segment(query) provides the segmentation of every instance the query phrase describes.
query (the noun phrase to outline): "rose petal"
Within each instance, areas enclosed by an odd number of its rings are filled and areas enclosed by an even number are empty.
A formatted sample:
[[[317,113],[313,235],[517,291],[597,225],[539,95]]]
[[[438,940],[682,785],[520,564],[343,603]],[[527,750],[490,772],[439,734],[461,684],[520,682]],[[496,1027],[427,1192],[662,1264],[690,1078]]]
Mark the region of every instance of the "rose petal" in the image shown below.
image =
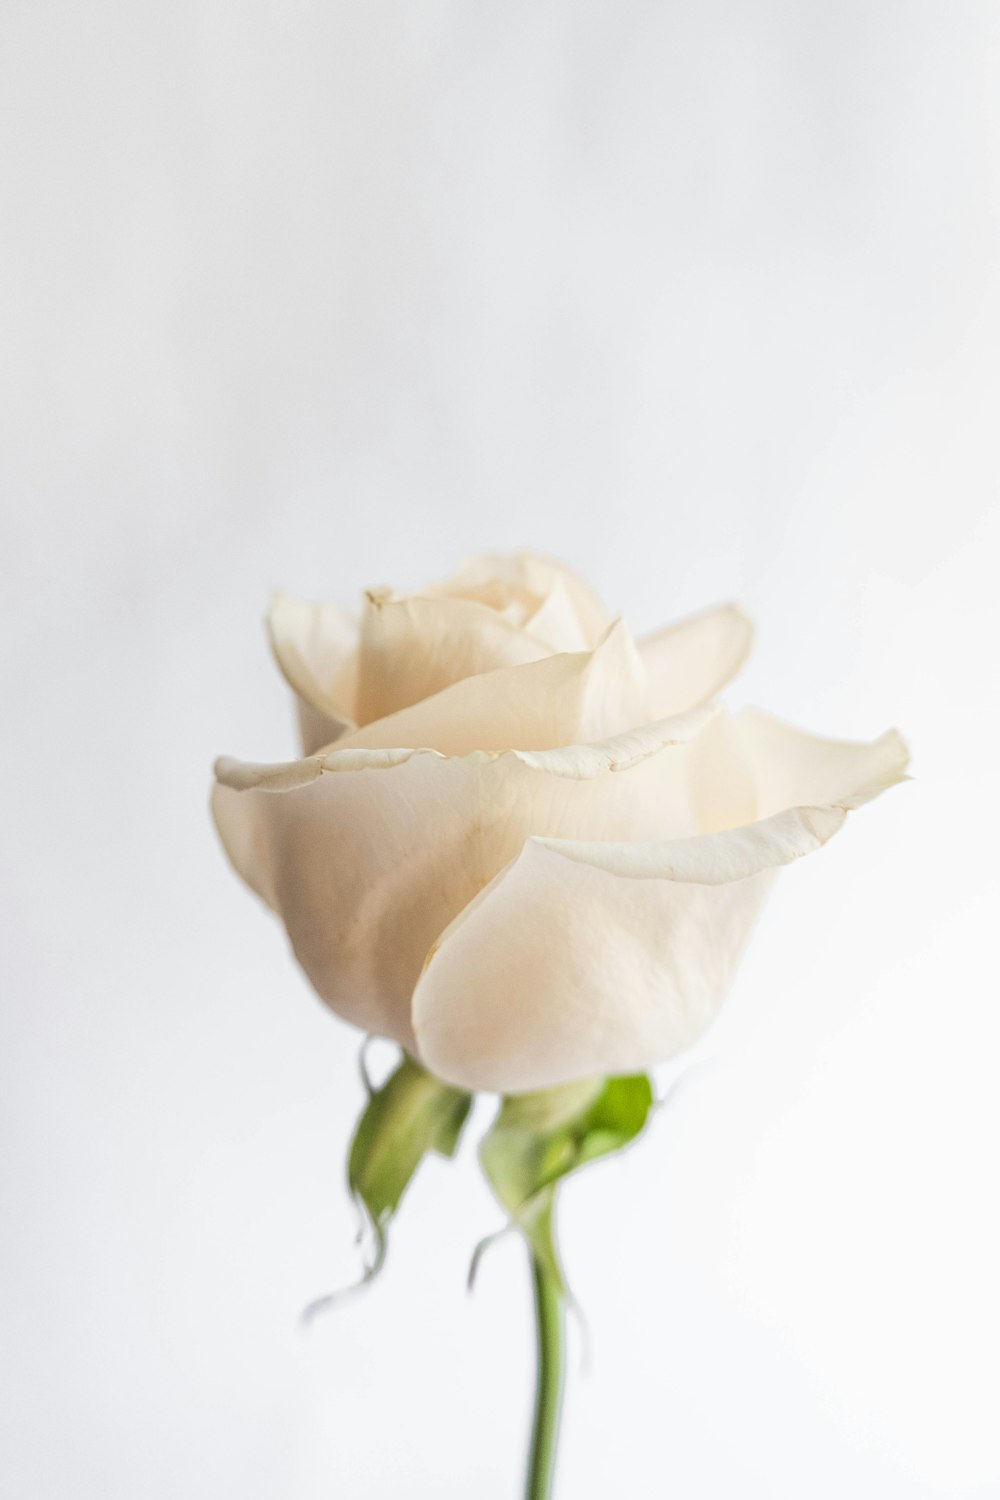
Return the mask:
[[[737,721],[724,709],[719,708],[703,731],[683,752],[684,764],[698,824],[697,831],[705,833],[719,832],[753,822],[760,816],[760,805],[754,767],[740,734]]]
[[[465,762],[411,755],[386,776],[365,772],[320,778],[280,797],[261,790],[235,791],[228,785],[217,786],[212,802],[217,825],[234,867],[283,919],[294,953],[320,997],[345,1019],[373,1033],[390,1037],[412,1051],[411,994],[425,951],[436,934],[479,888],[478,860],[472,834],[479,798],[477,769]]]
[[[525,632],[554,652],[589,650],[595,643],[595,638],[584,627],[566,581],[558,574],[553,580],[547,595],[527,617],[524,626]],[[597,640],[603,631],[598,633]]]
[[[356,729],[354,722],[346,718],[334,718],[318,711],[301,697],[297,697],[297,711],[300,743],[304,754],[310,755],[330,745]]]
[[[440,757],[438,752],[420,749],[335,749],[328,752],[315,754],[292,762],[266,763],[245,762],[230,756],[218,757],[213,770],[219,783],[237,791],[259,790],[271,793],[296,791],[319,779],[324,772],[349,772],[392,769],[419,755]]]
[[[557,651],[593,648],[610,623],[610,617],[586,582],[565,565],[527,550],[513,555],[480,555],[467,560],[451,579],[429,591],[474,599],[506,613],[537,640]]]
[[[537,608],[548,590],[548,582],[530,584],[526,574],[526,554],[479,554],[465,560],[450,577],[423,590],[428,596],[456,598],[477,602],[501,614],[519,629]]]
[[[225,852],[234,870],[253,891],[274,911],[278,910],[271,872],[270,852],[250,800],[219,780],[212,788],[211,812]]]
[[[639,640],[637,646],[647,672],[651,710],[658,718],[678,713],[709,701],[735,676],[745,662],[752,644],[753,630],[751,622],[735,604],[727,604],[693,615]]]
[[[265,619],[271,646],[280,669],[300,700],[299,718],[303,747],[308,754],[353,728],[357,691],[359,627],[356,621],[333,605],[307,602],[276,592],[273,596]]]
[[[754,713],[737,726],[748,744],[764,820],[724,831],[657,842],[599,842],[557,838],[529,839],[522,853],[458,916],[431,949],[414,997],[414,1025],[421,1059],[438,1075],[465,1088],[511,1092],[547,1087],[598,1072],[615,1074],[647,1068],[688,1047],[710,1023],[720,1006],[775,869],[822,845],[842,824],[848,811],[904,777],[907,749],[894,731],[870,745],[820,741]],[[816,798],[816,805],[787,805],[789,794]],[[777,760],[784,772],[772,779],[765,768]],[[682,756],[698,753],[698,740]]]
[[[327,750],[292,762],[268,763],[245,762],[231,756],[218,757],[214,768],[217,781],[237,791],[289,792],[310,784],[323,774],[393,769],[418,756],[441,760],[456,759],[478,767],[501,761],[515,761],[530,769],[573,780],[593,779],[606,773],[631,770],[666,749],[690,744],[718,711],[710,707],[665,720],[599,742],[540,750],[473,751],[456,757],[428,747],[377,747],[336,744]],[[683,762],[678,762],[675,779],[687,789],[688,773]],[[656,807],[648,809],[651,818],[656,819]]]
[[[578,779],[627,768],[666,747],[686,742],[698,734],[715,710],[702,709],[635,729],[623,728],[640,716],[644,685],[631,674],[637,663],[625,626],[617,621],[594,652],[557,655],[519,668],[506,668],[467,679],[418,704],[345,736],[325,751],[292,762],[264,765],[222,756],[216,764],[216,777],[236,789],[295,790],[326,772],[392,768],[417,754],[488,762],[510,754],[532,768]]]
[[[627,774],[610,774],[606,749],[602,766],[584,780],[549,766],[542,753],[529,764],[518,753],[450,759],[433,752],[406,750],[339,750],[287,766],[265,767],[222,761],[213,805],[219,830],[236,870],[284,919],[297,957],[320,995],[344,1018],[412,1048],[411,997],[429,947],[448,924],[534,834],[618,840],[683,833],[696,827],[677,750],[669,747],[634,764]]]
[[[897,730],[889,730],[872,743],[828,739],[810,734],[758,710],[749,709],[739,714],[733,722],[757,788],[758,815],[763,817],[791,806],[835,804],[850,809],[861,805],[903,778],[910,757],[906,744]]]
[[[777,867],[819,847],[844,821],[841,809],[796,809],[744,829],[657,844],[589,844],[530,838],[520,856],[452,922],[432,949],[414,995],[414,1025],[420,1059],[439,1076],[464,1088],[510,1093],[542,1088],[595,1074],[621,1074],[649,1068],[691,1045],[715,1017]]]
[[[429,746],[450,755],[515,748],[537,750],[606,739],[647,721],[644,675],[627,628],[620,620],[611,626],[593,651],[553,655],[534,661],[470,675],[405,709],[365,726],[344,741],[345,746]]]
[[[534,592],[542,597],[543,602],[526,623],[526,628],[535,638],[552,641],[556,649],[570,649],[560,644],[565,629],[567,641],[571,630],[575,630],[582,646],[593,647],[608,627],[611,617],[588,584],[573,570],[564,564],[532,553],[526,553],[521,556],[525,575]]]
[[[358,723],[365,724],[392,715],[469,677],[501,667],[537,661],[548,653],[544,646],[528,637],[493,609],[473,600],[424,596],[396,597],[388,591],[373,590],[366,597],[362,626],[360,656]]]

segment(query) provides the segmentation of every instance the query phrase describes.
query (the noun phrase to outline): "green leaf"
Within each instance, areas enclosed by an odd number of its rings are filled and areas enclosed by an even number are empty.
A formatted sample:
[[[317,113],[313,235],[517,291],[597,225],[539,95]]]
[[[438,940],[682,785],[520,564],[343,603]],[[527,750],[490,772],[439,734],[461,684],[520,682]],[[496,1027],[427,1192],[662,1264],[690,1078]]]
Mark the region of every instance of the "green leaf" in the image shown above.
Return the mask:
[[[471,1096],[433,1077],[406,1054],[398,1067],[381,1088],[372,1090],[352,1141],[348,1164],[348,1185],[369,1219],[375,1235],[375,1255],[364,1279],[370,1279],[381,1267],[385,1256],[387,1226],[424,1156],[431,1150],[449,1158],[454,1155],[472,1103]]]
[[[512,1223],[526,1235],[537,1257],[565,1291],[553,1226],[553,1211],[556,1188],[563,1179],[591,1161],[626,1147],[644,1128],[655,1099],[649,1077],[639,1074],[609,1079],[598,1079],[504,1099],[492,1126],[479,1147],[483,1170]]]

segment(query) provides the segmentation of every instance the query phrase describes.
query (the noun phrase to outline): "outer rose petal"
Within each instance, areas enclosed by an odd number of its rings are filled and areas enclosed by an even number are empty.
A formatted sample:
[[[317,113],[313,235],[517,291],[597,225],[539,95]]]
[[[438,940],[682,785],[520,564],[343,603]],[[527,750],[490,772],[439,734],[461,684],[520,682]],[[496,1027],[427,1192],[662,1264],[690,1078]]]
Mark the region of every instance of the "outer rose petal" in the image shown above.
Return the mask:
[[[715,1017],[776,869],[821,845],[841,826],[848,810],[902,777],[906,749],[892,733],[871,746],[835,747],[836,771],[829,767],[830,805],[790,807],[749,826],[656,844],[530,838],[521,854],[455,919],[431,950],[414,995],[413,1018],[420,1058],[439,1076],[466,1088],[510,1093],[551,1086],[595,1073],[613,1074],[648,1068],[691,1045]]]
[[[253,891],[275,912],[280,911],[274,885],[269,844],[264,828],[245,798],[220,781],[212,787],[211,800],[212,816],[226,854],[234,870]]]
[[[474,600],[424,596],[396,597],[388,591],[372,591],[366,596],[361,635],[357,721],[362,724],[394,714],[466,678],[501,667],[533,662],[549,654],[550,649],[525,634],[495,609]]]
[[[414,996],[414,1019],[419,1055],[432,1072],[464,1088],[510,1093],[547,1087],[594,1074],[619,1074],[647,1068],[690,1045],[713,1019],[770,883],[766,862],[723,884],[685,879],[678,849],[660,846],[658,867],[649,845],[591,846],[590,859],[578,856],[573,843],[530,839],[519,858],[450,925],[431,954]],[[837,828],[844,814],[829,813],[789,826],[796,815],[785,814],[774,865],[815,848]],[[731,833],[677,842],[723,844],[712,853],[722,870],[738,864]]]
[[[322,777],[283,796],[260,790],[236,791],[222,783],[213,790],[213,813],[229,857],[240,875],[282,918],[296,957],[321,998],[345,1019],[413,1050],[410,995],[427,948],[440,929],[480,888],[478,861],[469,836],[479,804],[478,767],[465,762],[411,754],[384,773],[372,770]]]
[[[638,649],[647,672],[651,710],[657,717],[678,713],[706,702],[717,694],[736,674],[745,662],[752,644],[753,626],[736,604],[726,604],[693,615],[639,640]]]
[[[756,709],[747,709],[733,720],[743,752],[749,762],[757,789],[759,817],[799,803],[835,803],[850,808],[863,804],[902,778],[909,760],[906,743],[897,730],[890,730],[871,743],[827,739],[804,732]]]
[[[651,747],[625,771],[615,773],[613,743],[601,746],[450,759],[428,751],[360,749],[337,750],[284,767],[256,767],[221,761],[212,805],[221,836],[237,872],[283,917],[297,957],[322,998],[344,1018],[414,1049],[410,1001],[427,952],[444,928],[535,834],[616,840],[690,832],[695,825],[679,749]],[[564,758],[590,751],[594,762],[586,777],[564,767]],[[705,720],[702,713],[675,722],[675,740]]]
[[[688,783],[696,811],[699,832],[715,833],[754,822],[761,814],[760,801],[752,763],[740,736],[737,721],[724,709],[718,709],[706,728],[685,752]]]
[[[461,761],[474,768],[504,762],[516,763],[533,770],[569,780],[591,780],[609,773],[633,770],[657,757],[662,750],[689,746],[712,719],[714,711],[706,707],[595,743],[555,747],[548,750],[473,751],[463,756],[450,756],[431,748],[347,746],[336,744],[298,761],[275,763],[246,762],[227,756],[218,757],[214,767],[218,783],[235,791],[287,792],[302,789],[328,774],[395,769],[416,758]],[[672,765],[670,794],[665,805],[673,833],[701,831],[703,823],[698,802],[692,791],[688,762],[678,757]],[[663,803],[646,804],[647,832],[661,824],[665,814]],[[668,795],[661,786],[656,796]]]
[[[244,762],[229,756],[219,757],[214,765],[217,782],[236,791],[259,790],[278,793],[297,790],[318,780],[325,773],[354,773],[362,771],[394,769],[415,758],[458,759],[478,768],[498,762],[515,762],[535,770],[571,780],[589,780],[607,773],[633,769],[658,755],[661,750],[689,745],[713,717],[713,710],[706,707],[595,743],[556,747],[546,750],[473,751],[463,756],[450,756],[431,748],[348,746],[337,744],[297,761],[276,763]],[[687,763],[678,759],[672,778],[684,789],[685,832],[702,828],[691,793]],[[647,808],[648,818],[657,824],[662,810],[655,805]],[[694,818],[697,827],[685,827]]]
[[[436,1074],[465,1088],[510,1093],[547,1087],[594,1074],[619,1074],[646,1069],[691,1045],[715,1017],[777,867],[818,847],[842,824],[845,813],[830,808],[787,812],[769,823],[662,844],[583,844],[573,841],[529,839],[521,855],[447,929],[432,952],[415,992],[413,1015],[420,1059]]]

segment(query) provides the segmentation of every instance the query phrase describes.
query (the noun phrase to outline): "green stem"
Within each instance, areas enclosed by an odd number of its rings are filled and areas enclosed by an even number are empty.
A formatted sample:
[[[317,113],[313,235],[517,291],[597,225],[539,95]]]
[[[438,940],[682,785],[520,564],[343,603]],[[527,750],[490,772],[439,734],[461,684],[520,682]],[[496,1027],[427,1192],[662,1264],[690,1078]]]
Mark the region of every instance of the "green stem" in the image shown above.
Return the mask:
[[[565,1369],[565,1313],[563,1292],[553,1273],[533,1251],[531,1255],[537,1342],[537,1378],[532,1436],[525,1500],[550,1500],[554,1477]]]

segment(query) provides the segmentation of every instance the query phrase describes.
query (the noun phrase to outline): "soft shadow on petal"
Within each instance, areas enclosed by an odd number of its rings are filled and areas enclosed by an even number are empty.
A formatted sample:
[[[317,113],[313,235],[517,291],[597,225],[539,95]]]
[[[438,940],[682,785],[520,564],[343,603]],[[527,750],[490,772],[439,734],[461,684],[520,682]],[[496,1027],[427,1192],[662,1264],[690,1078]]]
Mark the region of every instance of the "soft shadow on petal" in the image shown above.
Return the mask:
[[[386,590],[373,590],[366,595],[362,622],[359,677],[358,723],[366,724],[398,712],[466,678],[501,667],[533,662],[548,654],[548,648],[528,636],[497,611],[478,601],[455,597],[397,596]]]
[[[753,627],[746,615],[734,604],[726,604],[695,614],[640,639],[637,645],[647,673],[651,710],[658,717],[680,712],[706,702],[717,694],[741,669],[752,647]]]
[[[396,713],[367,724],[344,740],[344,746],[415,746],[433,748],[450,755],[513,749],[547,750],[559,746],[592,742],[625,732],[648,721],[644,672],[625,624],[619,621],[608,627],[594,651],[545,655],[540,659],[470,675]]]
[[[410,1018],[412,989],[429,942],[482,884],[474,840],[480,802],[477,766],[433,756],[408,756],[385,775],[369,771],[318,778],[282,795],[253,788],[250,768],[244,768],[240,792],[223,785],[216,793],[218,826],[233,865],[282,917],[296,957],[321,998],[340,1016],[370,1032],[392,1038],[411,1051],[414,1047]]]
[[[297,695],[297,707],[300,743],[304,754],[310,755],[355,731],[357,727],[352,720],[344,718],[334,718],[317,710],[309,703]]]
[[[274,655],[285,678],[298,695],[321,718],[332,723],[333,730],[322,743],[329,742],[353,722],[356,703],[359,633],[358,622],[336,606],[298,600],[279,592],[274,592],[266,618],[267,631]]]
[[[217,782],[212,789],[210,806],[214,823],[227,857],[236,873],[272,910],[278,910],[271,873],[271,853],[270,842],[257,816],[259,804],[222,782]]]

